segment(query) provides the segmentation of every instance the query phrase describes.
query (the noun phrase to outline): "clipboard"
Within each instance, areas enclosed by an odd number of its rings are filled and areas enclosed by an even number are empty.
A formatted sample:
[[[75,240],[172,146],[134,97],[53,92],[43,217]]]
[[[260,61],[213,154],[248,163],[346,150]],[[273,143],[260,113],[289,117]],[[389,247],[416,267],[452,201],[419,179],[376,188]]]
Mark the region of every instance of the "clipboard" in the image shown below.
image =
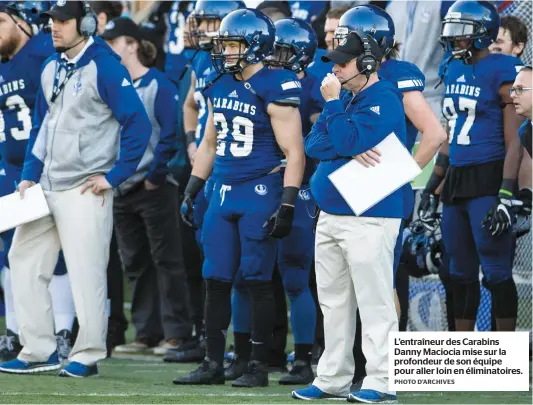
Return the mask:
[[[3,232],[50,215],[50,211],[40,184],[36,184],[25,191],[24,199],[21,199],[18,191],[0,198],[0,232]]]

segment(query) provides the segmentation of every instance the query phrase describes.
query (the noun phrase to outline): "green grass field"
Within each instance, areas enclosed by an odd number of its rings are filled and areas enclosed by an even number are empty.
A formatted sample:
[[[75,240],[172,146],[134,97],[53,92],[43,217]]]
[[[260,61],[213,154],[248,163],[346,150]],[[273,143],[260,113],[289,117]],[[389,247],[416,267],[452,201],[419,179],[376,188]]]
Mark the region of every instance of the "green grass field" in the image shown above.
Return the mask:
[[[136,357],[132,356],[128,358],[108,359],[100,363],[100,376],[94,378],[84,379],[58,378],[55,372],[37,376],[23,376],[0,374],[0,403],[48,404],[103,403],[140,403],[144,404],[183,403],[212,404],[239,403],[285,403],[296,402],[290,398],[290,392],[294,387],[278,385],[280,373],[271,373],[269,388],[253,389],[233,389],[230,384],[210,387],[178,386],[172,384],[172,379],[193,369],[195,365],[182,365],[166,364],[156,357]],[[399,402],[407,404],[497,404],[531,404],[532,397],[531,392],[474,392],[456,393],[452,392],[416,393],[398,393]]]

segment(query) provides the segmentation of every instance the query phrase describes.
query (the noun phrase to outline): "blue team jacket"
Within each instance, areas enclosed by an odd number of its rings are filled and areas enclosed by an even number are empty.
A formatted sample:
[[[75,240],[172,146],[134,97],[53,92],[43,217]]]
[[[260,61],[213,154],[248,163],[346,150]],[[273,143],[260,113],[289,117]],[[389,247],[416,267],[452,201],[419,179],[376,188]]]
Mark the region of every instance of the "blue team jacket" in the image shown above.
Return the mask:
[[[342,100],[336,100],[327,102],[323,111],[315,123],[310,134],[305,138],[305,151],[309,157],[321,160],[310,182],[311,190],[320,209],[325,212],[336,215],[355,215],[328,177],[332,173],[351,160],[353,156],[367,151],[378,144],[390,134],[394,132],[401,142],[405,145],[406,141],[406,131],[405,114],[402,102],[403,96],[394,85],[386,81],[380,81],[363,90],[354,97],[350,94],[346,94]],[[404,202],[402,189],[399,189],[367,211],[361,216],[370,217],[403,218]]]

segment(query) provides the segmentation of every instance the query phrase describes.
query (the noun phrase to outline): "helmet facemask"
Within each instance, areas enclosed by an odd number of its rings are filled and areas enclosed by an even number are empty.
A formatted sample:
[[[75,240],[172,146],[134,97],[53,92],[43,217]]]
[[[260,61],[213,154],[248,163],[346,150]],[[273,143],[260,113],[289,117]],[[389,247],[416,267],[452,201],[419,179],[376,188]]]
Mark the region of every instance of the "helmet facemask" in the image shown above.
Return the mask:
[[[275,67],[287,69],[293,71],[300,71],[302,70],[297,60],[297,53],[293,45],[278,43],[280,42],[275,42],[273,51],[265,60],[265,64],[271,67]]]
[[[486,38],[488,35],[487,31],[482,23],[475,21],[457,18],[445,18],[442,23],[441,34],[441,42],[447,52],[451,53],[453,59],[467,61],[472,58],[472,51],[479,49],[476,45],[477,40]],[[468,47],[464,48],[460,48],[455,45],[459,41],[468,41],[469,43]]]
[[[191,45],[197,49],[209,51],[213,49],[214,43],[213,44],[214,39],[217,35],[221,20],[219,16],[203,15],[195,15],[189,19],[189,32]]]
[[[248,62],[250,51],[249,53],[250,47],[245,38],[241,36],[226,36],[222,37],[216,37],[214,40],[214,46],[211,52],[212,59],[215,70],[219,73],[237,73],[242,72],[243,69],[251,63]],[[237,53],[229,55],[225,54],[226,43],[239,43],[239,50]]]

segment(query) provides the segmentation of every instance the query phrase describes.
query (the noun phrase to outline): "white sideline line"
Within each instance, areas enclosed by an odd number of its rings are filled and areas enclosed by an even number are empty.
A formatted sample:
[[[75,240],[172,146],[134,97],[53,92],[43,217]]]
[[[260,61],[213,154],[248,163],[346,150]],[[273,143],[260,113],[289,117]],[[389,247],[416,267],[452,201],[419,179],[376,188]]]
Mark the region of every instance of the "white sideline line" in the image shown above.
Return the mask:
[[[165,397],[184,396],[195,397],[199,396],[210,397],[290,397],[290,392],[283,394],[266,394],[244,393],[216,393],[218,394],[210,393],[203,394],[193,393],[185,393],[177,390],[176,393],[148,393],[144,392],[136,393],[65,393],[53,392],[49,393],[41,392],[0,392],[0,396],[45,396],[68,397],[133,397],[141,396],[142,397]]]

